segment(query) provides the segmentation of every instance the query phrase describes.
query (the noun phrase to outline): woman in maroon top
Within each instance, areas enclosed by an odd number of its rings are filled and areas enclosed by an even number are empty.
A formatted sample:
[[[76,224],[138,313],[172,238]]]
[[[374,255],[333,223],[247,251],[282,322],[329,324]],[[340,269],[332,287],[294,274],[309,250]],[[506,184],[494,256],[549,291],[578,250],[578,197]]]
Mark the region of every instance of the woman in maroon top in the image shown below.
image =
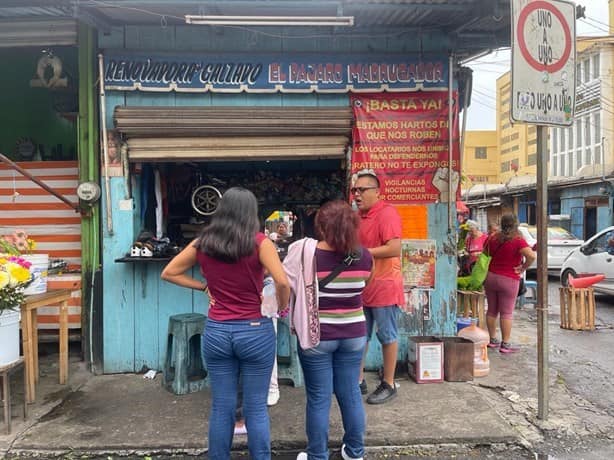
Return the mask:
[[[487,324],[491,340],[487,347],[494,348],[499,347],[501,353],[510,353],[518,351],[518,347],[511,344],[510,340],[512,325],[512,317],[519,288],[520,278],[535,259],[535,254],[522,237],[518,231],[518,222],[515,216],[511,214],[502,215],[500,226],[500,230],[489,236],[484,246],[484,251],[492,257],[484,287],[488,303]],[[497,316],[500,316],[501,342],[496,337],[497,326],[496,322]]]
[[[268,389],[275,355],[276,339],[272,319],[261,316],[261,297],[265,268],[275,281],[277,302],[282,309],[288,305],[290,290],[288,281],[273,243],[259,232],[258,208],[255,196],[246,189],[235,187],[225,192],[211,221],[201,234],[166,266],[162,273],[162,278],[178,285],[203,291],[208,290],[210,302],[202,346],[209,374],[212,397],[212,406],[209,420],[208,458],[229,460],[234,427],[239,375],[242,375],[243,410],[248,433],[248,447],[251,458],[258,459],[270,459],[270,428],[267,407]],[[206,280],[206,284],[187,274],[197,264]]]

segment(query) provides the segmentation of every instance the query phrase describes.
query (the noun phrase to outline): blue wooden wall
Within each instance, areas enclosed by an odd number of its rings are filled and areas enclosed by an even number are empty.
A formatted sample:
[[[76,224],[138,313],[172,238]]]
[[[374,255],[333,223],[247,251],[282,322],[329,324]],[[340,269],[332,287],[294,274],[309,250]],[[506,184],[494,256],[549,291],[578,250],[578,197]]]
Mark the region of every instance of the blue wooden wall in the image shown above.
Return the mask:
[[[571,217],[571,232],[580,238],[583,238],[585,232],[584,223],[585,197],[603,196],[601,192],[603,184],[599,183],[582,186],[579,186],[562,190],[561,195],[561,214],[569,214]],[[614,224],[613,207],[612,196],[609,196],[609,205],[597,208],[597,231]]]
[[[168,317],[174,314],[189,312],[207,312],[208,300],[205,295],[160,281],[162,263],[116,263],[115,260],[126,255],[141,229],[138,187],[133,187],[133,207],[119,205],[126,197],[124,178],[112,177],[110,183],[113,234],[107,230],[107,219],[103,211],[103,325],[104,373],[137,372],[143,367],[162,369],[165,351]],[[289,53],[310,52],[343,53],[353,52],[414,54],[444,51],[448,48],[446,38],[425,33],[420,37],[389,36],[379,33],[355,39],[319,37],[316,31],[308,39],[264,35],[232,28],[219,31],[204,27],[138,27],[115,28],[109,35],[99,35],[99,44],[102,49],[113,49],[208,52],[284,52]],[[447,229],[447,206],[440,204],[429,205],[428,237],[437,241],[436,289],[431,297],[431,320],[423,321],[421,317],[404,315],[401,321],[400,359],[406,357],[408,335],[455,335],[456,229],[450,234]],[[281,106],[349,106],[349,99],[347,94],[223,94],[216,93],[190,94],[129,92],[106,91],[106,125],[111,128],[113,110],[117,105],[138,106],[238,106],[260,105]],[[375,341],[367,360],[368,367],[375,368],[381,364],[380,346]],[[105,183],[103,179],[103,205],[106,210]]]

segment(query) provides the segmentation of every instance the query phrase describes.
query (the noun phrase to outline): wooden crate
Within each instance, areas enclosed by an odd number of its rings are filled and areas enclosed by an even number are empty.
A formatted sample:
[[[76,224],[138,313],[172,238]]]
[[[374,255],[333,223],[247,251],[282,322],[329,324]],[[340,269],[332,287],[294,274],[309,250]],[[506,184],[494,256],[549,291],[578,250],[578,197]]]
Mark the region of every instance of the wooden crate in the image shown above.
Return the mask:
[[[457,316],[469,317],[478,319],[478,326],[484,328],[486,327],[485,307],[485,295],[483,291],[473,291],[457,290]]]
[[[579,330],[595,330],[595,300],[593,287],[585,288],[560,287],[560,327],[564,329]]]
[[[460,382],[473,380],[474,360],[474,355],[475,347],[473,341],[460,337],[443,337],[442,339],[444,346],[444,380],[450,382]]]

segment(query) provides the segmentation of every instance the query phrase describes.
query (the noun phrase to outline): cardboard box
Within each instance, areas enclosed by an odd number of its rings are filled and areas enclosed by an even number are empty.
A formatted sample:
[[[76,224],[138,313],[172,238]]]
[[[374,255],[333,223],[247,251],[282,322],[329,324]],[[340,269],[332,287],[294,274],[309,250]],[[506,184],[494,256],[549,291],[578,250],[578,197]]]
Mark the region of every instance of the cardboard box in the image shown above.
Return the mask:
[[[474,377],[473,372],[474,344],[471,340],[461,337],[443,337],[442,339],[444,346],[444,379],[449,382],[458,382],[471,381]]]
[[[444,372],[443,364],[444,356],[443,342],[439,338],[431,336],[408,337],[408,372],[411,378],[418,383],[439,383],[443,382]]]

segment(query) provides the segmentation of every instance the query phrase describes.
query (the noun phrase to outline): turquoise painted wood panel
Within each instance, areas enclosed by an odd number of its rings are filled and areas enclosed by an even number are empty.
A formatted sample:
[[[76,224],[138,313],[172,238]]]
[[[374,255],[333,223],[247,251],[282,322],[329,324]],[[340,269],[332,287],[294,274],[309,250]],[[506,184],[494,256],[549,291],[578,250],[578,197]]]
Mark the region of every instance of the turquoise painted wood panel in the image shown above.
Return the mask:
[[[122,92],[113,91],[109,91],[105,93],[105,117],[106,125],[107,129],[113,129],[115,126],[113,120],[113,114],[116,106],[126,106],[126,93]]]
[[[437,253],[435,289],[432,293],[431,300],[431,320],[425,322],[424,335],[450,336],[456,335],[456,274],[457,270],[456,251],[456,211],[453,206],[453,228],[449,232],[448,219],[448,204],[430,204],[428,208],[428,238],[437,240]]]
[[[165,27],[161,26],[128,26],[124,29],[120,28],[112,28],[109,35],[99,34],[100,47],[104,49],[115,48],[122,48],[138,50],[204,52],[210,53],[233,52],[243,52],[274,53],[278,52],[291,53],[303,52],[334,53],[352,52],[389,53],[447,53],[452,46],[450,40],[433,31],[395,30],[376,28],[358,36],[339,34],[327,36],[317,29],[302,29],[299,33],[293,28],[280,28],[273,31],[242,30],[235,28],[216,30],[206,27],[190,26]]]
[[[175,41],[175,27],[166,27],[162,25],[158,27],[146,26],[127,26],[125,29],[125,43],[124,47],[127,49],[146,49],[162,51],[172,51],[177,49]]]
[[[437,246],[435,290],[431,291],[430,320],[424,320],[416,314],[412,315],[402,312],[399,319],[399,341],[398,360],[406,362],[409,337],[421,335],[432,336],[456,336],[456,228],[449,234],[448,229],[448,208],[446,204],[430,204],[428,208],[428,238],[437,240]],[[369,370],[378,370],[383,364],[381,347],[375,335],[371,339],[365,362],[365,368]],[[454,222],[456,222],[456,211],[454,211]]]
[[[160,316],[159,282],[162,263],[145,263],[132,264],[134,273],[135,287],[134,295],[135,327],[134,335],[135,343],[135,357],[134,370],[139,371],[144,367],[148,368],[159,369],[156,365],[160,360],[160,351],[161,345],[159,340],[160,334],[159,320]]]
[[[104,287],[103,304],[103,336],[104,362],[103,367],[105,373],[125,372],[134,370],[134,339],[135,317],[134,292],[136,288],[132,265],[115,263],[115,259],[123,257],[133,240],[133,216],[134,210],[126,211],[119,211],[119,200],[124,198],[124,187],[123,178],[110,178],[111,206],[112,211],[113,233],[108,233],[107,226],[106,213],[102,211],[103,221],[102,227],[103,261],[103,283]],[[102,210],[107,208],[105,181],[102,181]]]

